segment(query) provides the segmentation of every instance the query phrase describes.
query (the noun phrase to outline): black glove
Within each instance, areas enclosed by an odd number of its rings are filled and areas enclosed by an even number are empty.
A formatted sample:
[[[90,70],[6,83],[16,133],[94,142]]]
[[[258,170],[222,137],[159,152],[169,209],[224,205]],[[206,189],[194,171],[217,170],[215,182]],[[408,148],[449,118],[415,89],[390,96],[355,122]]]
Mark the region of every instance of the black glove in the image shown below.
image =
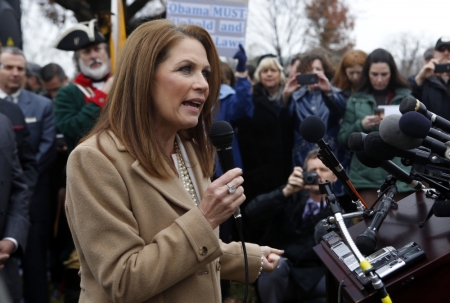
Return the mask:
[[[235,54],[233,58],[238,60],[238,63],[236,67],[236,71],[239,72],[245,72],[246,70],[246,66],[247,58],[244,47],[240,44],[239,45],[239,49]]]

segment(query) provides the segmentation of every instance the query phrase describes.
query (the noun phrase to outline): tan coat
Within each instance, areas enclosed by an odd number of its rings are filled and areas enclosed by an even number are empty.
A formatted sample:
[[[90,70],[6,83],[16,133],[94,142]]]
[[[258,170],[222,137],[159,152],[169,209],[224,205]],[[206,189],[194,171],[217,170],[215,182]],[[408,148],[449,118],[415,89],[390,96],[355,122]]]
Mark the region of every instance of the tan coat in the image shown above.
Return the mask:
[[[175,175],[169,181],[151,177],[136,160],[132,158],[118,139],[111,133],[104,133],[101,137],[102,144],[113,160],[108,159],[97,147],[94,136],[80,145],[70,155],[67,167],[67,188],[66,211],[70,227],[81,264],[81,293],[80,302],[125,302],[129,303],[146,302],[184,303],[195,302],[221,302],[219,278],[244,282],[244,263],[241,246],[237,243],[225,244],[218,239],[218,228],[213,231],[205,218],[195,205]],[[258,245],[247,244],[250,283],[256,279],[261,262],[261,251]],[[200,168],[198,164],[192,168],[202,197],[210,181],[202,176]],[[195,163],[197,158],[191,142],[183,141],[191,163]]]

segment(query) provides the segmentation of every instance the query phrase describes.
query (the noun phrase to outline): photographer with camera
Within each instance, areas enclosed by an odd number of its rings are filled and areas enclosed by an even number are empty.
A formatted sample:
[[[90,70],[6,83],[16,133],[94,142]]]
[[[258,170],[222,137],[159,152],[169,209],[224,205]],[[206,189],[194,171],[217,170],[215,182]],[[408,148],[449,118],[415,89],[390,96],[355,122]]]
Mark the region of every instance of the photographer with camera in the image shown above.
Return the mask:
[[[328,210],[324,195],[320,194],[318,184],[328,180],[334,183],[337,179],[333,172],[327,167],[322,162],[318,157],[318,148],[309,152],[305,159],[305,171],[300,167],[295,167],[286,185],[268,193],[260,195],[250,201],[245,210],[251,224],[266,225],[265,232],[260,243],[266,245],[270,245],[284,249],[285,253],[276,270],[270,275],[261,274],[257,282],[258,293],[262,303],[274,303],[287,302],[291,300],[311,303],[326,302],[325,289],[324,267],[313,250],[316,243],[314,235],[316,225],[321,224],[321,220],[333,214]]]
[[[430,112],[438,113],[445,119],[450,120],[450,41],[450,37],[442,37],[436,43],[433,56],[434,58],[424,65],[417,75],[413,78],[408,79],[409,85],[411,86],[414,97],[420,100],[427,108]]]

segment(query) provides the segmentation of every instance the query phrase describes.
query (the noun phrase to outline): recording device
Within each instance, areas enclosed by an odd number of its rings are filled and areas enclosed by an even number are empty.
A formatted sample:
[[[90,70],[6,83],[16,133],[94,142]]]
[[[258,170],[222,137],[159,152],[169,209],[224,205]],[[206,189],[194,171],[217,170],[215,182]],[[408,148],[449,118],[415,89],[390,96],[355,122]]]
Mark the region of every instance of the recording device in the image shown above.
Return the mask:
[[[450,72],[450,63],[446,63],[444,64],[435,64],[434,72],[437,73],[439,73]]]
[[[315,172],[303,172],[303,177],[304,185],[313,185],[318,184],[318,174]]]
[[[372,265],[376,273],[380,278],[384,278],[392,274],[401,269],[414,264],[426,257],[425,253],[418,244],[414,242],[410,242],[398,250],[391,246],[388,246],[381,249],[366,257],[366,260],[369,261]],[[347,267],[355,276],[362,285],[367,288],[370,286],[371,281],[359,267],[355,257],[348,247],[334,231],[329,233],[328,233],[322,237],[324,241],[336,255]]]
[[[314,84],[318,83],[319,81],[318,75],[314,73],[310,73],[312,74],[303,74],[297,75],[296,80],[297,78],[297,83],[303,86],[303,85],[307,85]]]
[[[381,117],[384,117],[385,109],[383,108],[378,107],[374,109],[374,115],[377,115]]]
[[[400,112],[403,114],[410,111],[415,111],[425,116],[432,122],[433,126],[441,129],[446,132],[450,132],[450,121],[447,120],[427,110],[426,106],[418,100],[412,97],[405,97],[402,101],[399,108]]]
[[[213,145],[215,146],[219,160],[220,165],[224,173],[229,170],[235,167],[234,163],[234,159],[232,149],[232,144],[234,137],[234,131],[232,127],[228,122],[224,121],[217,121],[211,125],[209,133],[209,137]],[[241,208],[237,207],[234,213],[234,218],[241,217],[240,209]]]
[[[393,199],[394,196],[397,192],[397,187],[393,184],[387,191],[383,198],[377,205],[374,216],[368,228],[361,234],[356,238],[355,243],[362,254],[367,255],[371,253],[375,250],[377,241],[376,235],[380,228],[389,211],[392,207],[395,202]]]

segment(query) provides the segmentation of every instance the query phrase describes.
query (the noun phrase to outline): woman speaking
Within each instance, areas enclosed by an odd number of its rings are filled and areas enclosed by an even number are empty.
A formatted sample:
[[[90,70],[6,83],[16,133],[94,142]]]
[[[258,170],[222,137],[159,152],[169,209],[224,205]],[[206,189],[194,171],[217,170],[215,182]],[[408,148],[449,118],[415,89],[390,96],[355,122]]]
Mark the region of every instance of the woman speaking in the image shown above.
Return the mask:
[[[130,35],[124,46],[108,101],[96,125],[71,154],[67,168],[68,175],[66,209],[68,220],[80,259],[81,285],[80,302],[221,302],[219,279],[244,281],[244,260],[240,243],[222,244],[218,237],[218,226],[232,215],[234,211],[245,199],[242,186],[241,168],[232,169],[211,183],[209,177],[213,174],[214,149],[207,136],[212,123],[213,107],[217,108],[220,85],[220,61],[211,37],[203,28],[189,25],[176,26],[168,20],[158,20],[143,24]],[[250,280],[255,280],[261,271],[273,272],[283,251],[247,243],[247,248]]]

